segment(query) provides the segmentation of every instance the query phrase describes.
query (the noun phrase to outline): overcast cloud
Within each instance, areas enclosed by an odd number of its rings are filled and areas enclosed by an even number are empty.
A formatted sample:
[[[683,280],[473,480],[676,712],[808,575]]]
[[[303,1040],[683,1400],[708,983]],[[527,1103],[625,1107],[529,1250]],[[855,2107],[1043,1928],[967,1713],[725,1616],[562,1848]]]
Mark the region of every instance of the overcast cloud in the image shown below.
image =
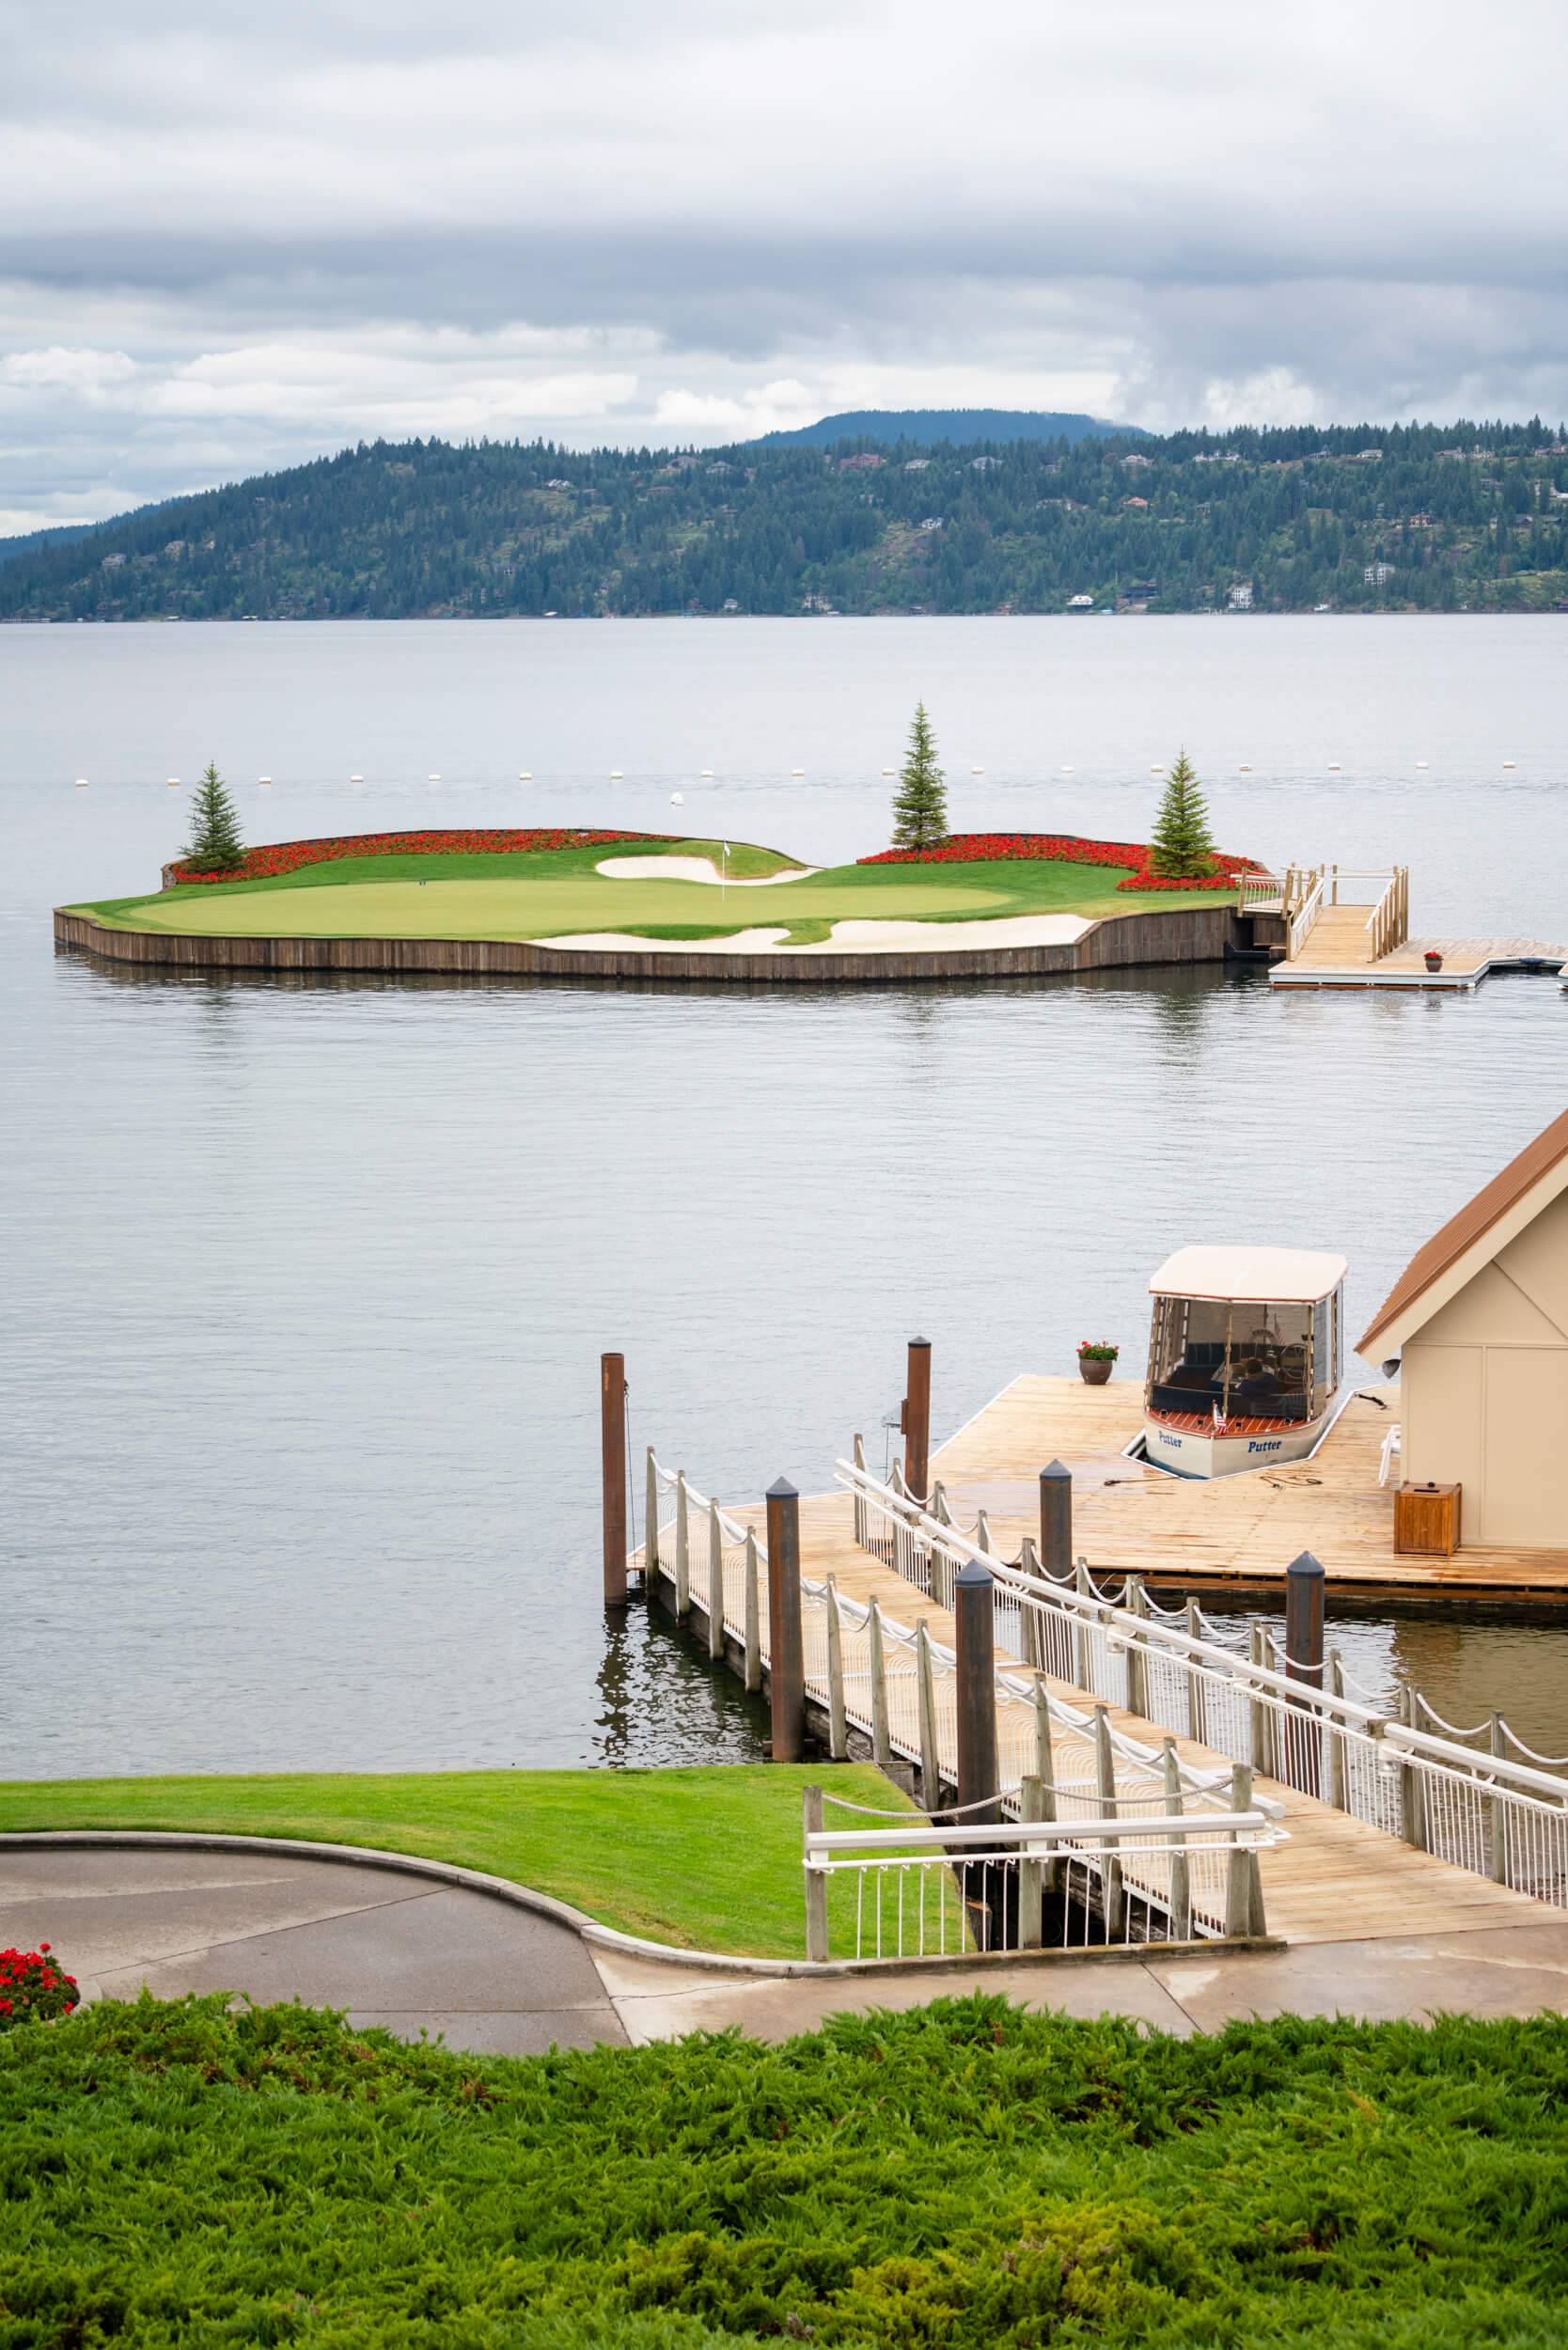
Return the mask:
[[[1560,0],[1497,0],[1490,12],[1388,0],[1319,0],[1311,9],[1176,0],[988,0],[967,10],[925,0],[580,0],[541,8],[529,0],[318,0],[311,6],[87,0],[46,10],[0,2],[0,532],[89,517],[384,434],[552,436],[569,443],[718,442],[853,405],[1078,407],[1151,425],[1568,413],[1566,40]]]

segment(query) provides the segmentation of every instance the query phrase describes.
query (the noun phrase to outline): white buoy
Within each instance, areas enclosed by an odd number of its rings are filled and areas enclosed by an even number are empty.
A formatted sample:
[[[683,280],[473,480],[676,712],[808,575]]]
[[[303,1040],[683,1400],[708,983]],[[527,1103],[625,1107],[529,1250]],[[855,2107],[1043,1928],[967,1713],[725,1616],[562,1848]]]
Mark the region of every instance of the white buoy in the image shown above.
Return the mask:
[[[713,779],[714,771],[705,769],[700,771],[700,779]]]
[[[670,805],[674,807],[683,806],[683,794],[678,791],[671,794]]]
[[[1341,762],[1335,761],[1331,761],[1327,763],[1327,771],[1331,773],[1338,773],[1341,771]]]
[[[1071,765],[1064,765],[1059,769],[1059,773],[1064,776],[1069,776],[1074,774],[1076,770]]]
[[[362,785],[364,780],[363,775],[355,774],[349,778],[351,785]]]
[[[803,777],[805,774],[805,770],[801,768],[793,768],[791,772],[792,777]]]
[[[1504,770],[1513,770],[1517,763],[1512,760],[1505,760],[1502,763]]]
[[[436,785],[441,783],[442,777],[439,773],[433,773],[429,776],[427,779],[430,784]]]
[[[1155,765],[1152,765],[1149,772],[1152,775],[1162,775],[1166,772],[1161,766]]]
[[[623,779],[624,775],[624,771],[619,770],[613,770],[609,772],[609,779],[613,780]]]
[[[979,776],[983,775],[985,771],[983,766],[972,766],[970,771],[973,776]]]
[[[1423,760],[1414,762],[1418,771],[1423,771],[1428,768],[1429,762]]]
[[[84,777],[75,778],[75,789],[81,789],[88,788],[88,779]]]
[[[259,778],[259,786],[262,788],[270,788],[274,779],[269,776],[263,776]]]
[[[180,779],[172,777],[166,779],[167,788],[180,788]]]
[[[1243,774],[1250,774],[1252,770],[1249,764],[1241,764],[1238,769],[1238,773]]]
[[[533,779],[532,771],[519,771],[518,780],[525,782]]]

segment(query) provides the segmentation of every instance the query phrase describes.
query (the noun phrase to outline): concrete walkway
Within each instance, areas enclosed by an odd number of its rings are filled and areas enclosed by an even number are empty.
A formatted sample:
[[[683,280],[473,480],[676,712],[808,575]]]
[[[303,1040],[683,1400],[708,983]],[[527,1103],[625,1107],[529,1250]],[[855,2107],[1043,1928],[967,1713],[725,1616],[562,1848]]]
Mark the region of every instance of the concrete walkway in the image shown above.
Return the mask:
[[[10,1846],[0,1849],[0,1947],[50,1941],[88,1998],[219,1990],[346,2009],[356,2025],[379,2025],[405,2038],[440,2034],[456,2049],[524,2055],[557,2045],[629,2044],[733,2025],[770,2040],[811,2029],[836,2011],[913,2007],[938,1996],[980,1987],[1076,2017],[1119,2013],[1183,2037],[1237,2017],[1342,2013],[1373,2021],[1461,2010],[1482,2016],[1568,2012],[1568,1919],[1543,1908],[1538,1924],[1247,1952],[1094,1957],[848,1976],[771,1975],[682,1965],[586,1940],[570,1924],[485,1894],[371,1865],[273,1853]]]

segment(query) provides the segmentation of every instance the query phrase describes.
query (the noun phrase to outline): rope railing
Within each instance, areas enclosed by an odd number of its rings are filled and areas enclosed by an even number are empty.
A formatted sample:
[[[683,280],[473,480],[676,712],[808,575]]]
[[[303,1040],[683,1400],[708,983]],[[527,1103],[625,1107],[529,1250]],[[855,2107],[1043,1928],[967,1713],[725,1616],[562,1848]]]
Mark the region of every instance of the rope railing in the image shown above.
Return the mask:
[[[940,1604],[950,1607],[953,1577],[961,1566],[977,1559],[993,1575],[997,1635],[1024,1663],[1165,1730],[1190,1739],[1449,1859],[1560,1907],[1568,1907],[1568,1784],[1539,1758],[1525,1763],[1503,1749],[1523,1744],[1507,1732],[1492,1738],[1484,1753],[1455,1736],[1421,1727],[1425,1701],[1407,1688],[1397,1718],[1377,1699],[1351,1696],[1338,1658],[1328,1659],[1320,1687],[1289,1670],[1264,1626],[1253,1625],[1247,1657],[1207,1637],[1200,1611],[1190,1607],[1181,1624],[1152,1615],[1140,1592],[1125,1606],[1103,1596],[1081,1565],[1071,1586],[1009,1563],[848,1463],[837,1474],[854,1494],[863,1546]]]

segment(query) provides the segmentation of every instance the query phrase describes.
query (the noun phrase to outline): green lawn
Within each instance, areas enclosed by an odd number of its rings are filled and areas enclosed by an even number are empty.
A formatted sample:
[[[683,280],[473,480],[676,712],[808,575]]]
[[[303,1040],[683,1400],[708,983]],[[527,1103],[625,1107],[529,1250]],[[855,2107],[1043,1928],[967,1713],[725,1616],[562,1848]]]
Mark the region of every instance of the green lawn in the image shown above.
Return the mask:
[[[725,1765],[643,1771],[588,1770],[165,1778],[0,1783],[0,1831],[95,1827],[180,1828],[322,1840],[405,1852],[486,1871],[561,1899],[617,1929],[689,1948],[768,1957],[804,1957],[801,1789],[815,1782],[861,1804],[912,1811],[896,1788],[870,1765]],[[67,1947],[66,1919],[55,1939]]]
[[[1018,2350],[1091,2343],[1117,2350],[1558,2350],[1568,2296],[1568,2031],[1560,2020],[1373,2026],[1284,2020],[1183,2042],[1114,2021],[1074,2023],[975,1996],[902,2013],[847,2017],[778,2048],[728,2035],[511,2061],[407,2046],[295,2007],[225,2013],[223,2000],[102,2005],[65,2023],[0,2033],[0,2344],[7,2350],[290,2343],[429,2350],[737,2350],[802,2342],[828,2350]]]
[[[854,918],[947,922],[1058,913],[1089,918],[1217,901],[1215,892],[1120,892],[1121,869],[1049,862],[840,867],[769,887],[719,891],[699,882],[608,877],[595,870],[600,860],[622,855],[716,854],[716,843],[690,840],[495,855],[400,855],[331,861],[276,880],[196,885],[79,908],[117,927],[205,934],[372,936],[525,939],[608,932],[670,939],[721,937],[750,927],[783,926],[792,944],[818,943],[829,937],[833,922]],[[730,870],[740,878],[791,870],[778,852],[733,843]]]

